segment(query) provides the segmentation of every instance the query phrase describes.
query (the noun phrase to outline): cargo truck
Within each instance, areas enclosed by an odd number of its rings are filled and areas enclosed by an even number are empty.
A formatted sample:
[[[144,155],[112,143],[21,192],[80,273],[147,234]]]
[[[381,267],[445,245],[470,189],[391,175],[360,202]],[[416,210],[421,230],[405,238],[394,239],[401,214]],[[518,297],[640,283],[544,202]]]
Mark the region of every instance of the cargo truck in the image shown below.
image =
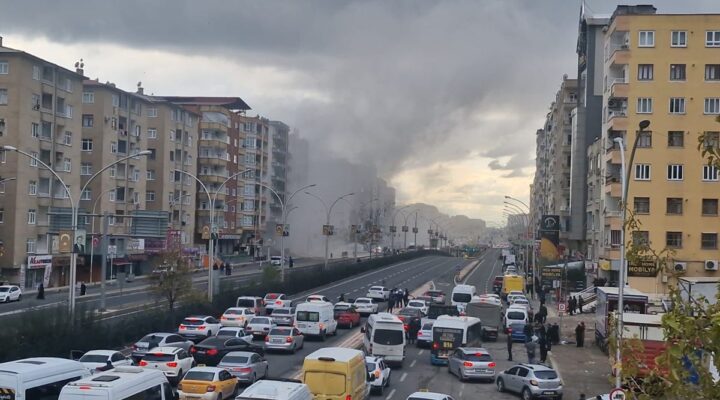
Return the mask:
[[[465,307],[465,315],[478,318],[481,320],[482,326],[482,340],[492,340],[497,341],[499,331],[502,327],[502,306],[498,303],[483,301],[478,297],[474,297],[472,301]]]

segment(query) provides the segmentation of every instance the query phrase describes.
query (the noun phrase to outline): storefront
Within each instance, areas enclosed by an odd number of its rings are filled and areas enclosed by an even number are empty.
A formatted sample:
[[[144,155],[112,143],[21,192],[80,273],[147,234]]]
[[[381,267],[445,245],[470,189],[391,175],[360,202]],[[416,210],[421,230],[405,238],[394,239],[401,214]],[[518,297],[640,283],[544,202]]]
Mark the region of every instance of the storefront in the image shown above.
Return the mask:
[[[28,258],[27,268],[25,272],[25,280],[24,284],[26,288],[35,289],[41,282],[46,287],[50,287],[50,279],[53,267],[53,255],[35,255]]]

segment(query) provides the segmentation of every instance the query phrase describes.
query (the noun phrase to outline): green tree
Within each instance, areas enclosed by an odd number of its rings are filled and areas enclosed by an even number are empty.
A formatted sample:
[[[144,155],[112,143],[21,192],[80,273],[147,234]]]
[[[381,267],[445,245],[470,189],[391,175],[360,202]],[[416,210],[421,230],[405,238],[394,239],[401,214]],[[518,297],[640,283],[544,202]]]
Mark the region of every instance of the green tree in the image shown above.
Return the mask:
[[[170,250],[161,254],[155,267],[156,273],[153,274],[150,280],[155,295],[167,301],[169,311],[172,313],[177,302],[181,299],[192,295],[192,267],[190,262],[187,258],[183,257],[180,251]]]
[[[717,136],[717,132],[703,132],[698,137],[698,142],[697,147],[701,154],[704,160],[706,160],[708,165],[713,165],[717,168],[720,168],[720,144]],[[716,117],[716,121],[720,123],[720,116]]]

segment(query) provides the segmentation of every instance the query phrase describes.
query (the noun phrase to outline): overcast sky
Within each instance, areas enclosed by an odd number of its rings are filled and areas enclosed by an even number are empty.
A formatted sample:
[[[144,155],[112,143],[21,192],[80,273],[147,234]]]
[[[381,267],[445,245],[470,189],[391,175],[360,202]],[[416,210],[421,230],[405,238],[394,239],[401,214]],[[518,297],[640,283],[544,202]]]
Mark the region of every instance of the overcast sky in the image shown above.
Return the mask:
[[[576,76],[575,44],[580,0],[354,1],[329,0],[323,1],[191,1],[187,0],[61,1],[0,1],[0,31],[6,46],[21,49],[69,68],[82,57],[88,77],[117,83],[122,89],[133,90],[140,80],[148,94],[241,96],[260,115],[285,121],[322,149],[357,162],[372,163],[398,190],[398,201],[434,203],[443,212],[499,221],[505,193],[527,200],[534,167],[535,131],[541,124],[564,74]],[[659,12],[720,12],[718,0],[653,1]],[[589,0],[589,8],[598,13],[611,13],[617,1]]]

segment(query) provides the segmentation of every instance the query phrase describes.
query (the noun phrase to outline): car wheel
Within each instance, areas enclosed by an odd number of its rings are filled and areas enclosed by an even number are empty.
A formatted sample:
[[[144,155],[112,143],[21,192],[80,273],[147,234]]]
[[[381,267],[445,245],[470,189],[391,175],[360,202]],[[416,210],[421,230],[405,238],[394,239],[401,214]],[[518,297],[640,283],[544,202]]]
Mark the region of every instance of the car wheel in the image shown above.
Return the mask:
[[[212,335],[212,331],[208,331],[207,337],[211,337]]]
[[[532,400],[533,398],[533,396],[531,392],[528,388],[524,388],[521,394],[522,399],[525,400]]]
[[[297,345],[295,344],[293,344],[293,346],[291,350],[292,354],[295,354],[297,350]]]
[[[270,367],[266,367],[263,377],[263,379],[267,379],[268,378],[269,368]]]
[[[255,373],[254,372],[250,383],[252,384],[255,383],[257,378]]]
[[[22,295],[18,295],[17,301],[19,302],[21,299]]]
[[[177,379],[176,377],[177,382],[176,384],[180,382],[181,381],[183,376],[183,372],[181,368],[178,372]]]
[[[496,385],[497,387],[498,392],[505,392],[506,389],[504,383],[502,379],[497,379]]]

